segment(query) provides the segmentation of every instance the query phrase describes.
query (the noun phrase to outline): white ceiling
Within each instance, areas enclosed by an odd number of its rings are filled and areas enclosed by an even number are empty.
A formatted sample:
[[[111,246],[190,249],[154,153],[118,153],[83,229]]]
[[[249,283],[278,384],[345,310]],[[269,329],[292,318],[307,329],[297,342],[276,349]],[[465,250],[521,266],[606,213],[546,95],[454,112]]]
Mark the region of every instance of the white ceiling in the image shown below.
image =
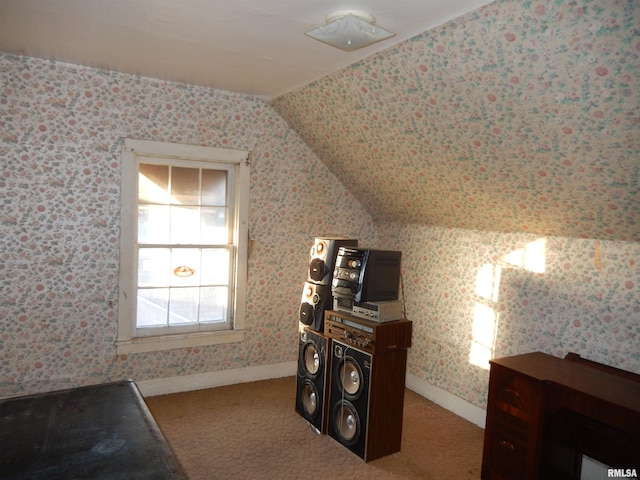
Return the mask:
[[[0,0],[0,52],[19,54],[210,87],[262,97],[267,100],[298,88],[372,54],[488,3],[493,0]],[[348,9],[360,10],[373,15],[379,25],[398,34],[393,38],[353,52],[344,52],[309,38],[304,32],[324,23],[325,16],[334,11]]]

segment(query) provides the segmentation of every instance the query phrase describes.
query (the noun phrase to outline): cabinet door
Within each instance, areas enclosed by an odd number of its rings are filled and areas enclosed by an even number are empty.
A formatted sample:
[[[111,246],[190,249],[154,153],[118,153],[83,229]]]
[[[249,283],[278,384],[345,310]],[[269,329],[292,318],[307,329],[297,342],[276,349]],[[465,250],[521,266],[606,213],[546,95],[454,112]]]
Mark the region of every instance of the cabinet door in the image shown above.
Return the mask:
[[[539,474],[542,409],[542,383],[494,363],[491,368],[483,457],[482,479],[493,479],[537,479]]]

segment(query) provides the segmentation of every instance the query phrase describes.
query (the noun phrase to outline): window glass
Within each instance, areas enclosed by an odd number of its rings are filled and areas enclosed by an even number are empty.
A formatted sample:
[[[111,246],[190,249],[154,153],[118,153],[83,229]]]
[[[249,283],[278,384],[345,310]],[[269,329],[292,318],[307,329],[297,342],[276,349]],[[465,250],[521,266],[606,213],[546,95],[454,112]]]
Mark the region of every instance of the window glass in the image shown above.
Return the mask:
[[[189,168],[173,167],[171,174],[171,201],[174,204],[189,205],[198,205],[200,202],[199,169]]]
[[[169,192],[169,166],[163,165],[141,164],[139,170],[139,179],[138,194],[140,202],[162,204],[168,204],[170,199]]]
[[[226,195],[227,195],[227,171],[205,170],[202,175],[202,205],[211,206],[225,206],[227,203]]]

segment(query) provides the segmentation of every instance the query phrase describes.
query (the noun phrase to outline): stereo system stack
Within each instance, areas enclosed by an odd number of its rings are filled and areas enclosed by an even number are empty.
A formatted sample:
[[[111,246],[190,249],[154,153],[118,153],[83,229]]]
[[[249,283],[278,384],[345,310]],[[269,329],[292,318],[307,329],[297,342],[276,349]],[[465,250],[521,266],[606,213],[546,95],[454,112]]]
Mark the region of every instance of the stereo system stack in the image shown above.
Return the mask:
[[[308,272],[302,295],[301,304],[299,312],[300,322],[314,331],[323,333],[324,311],[331,308],[333,300],[331,291],[335,263],[338,251],[341,247],[352,246],[357,246],[358,240],[334,236],[316,238],[310,252]]]
[[[299,312],[298,359],[296,397],[296,410],[318,433],[327,434],[366,462],[399,451],[401,441],[407,350],[411,345],[412,322],[404,318],[399,298],[400,252],[357,248],[358,240],[342,237],[328,236],[316,238],[309,257],[309,270],[305,283]]]

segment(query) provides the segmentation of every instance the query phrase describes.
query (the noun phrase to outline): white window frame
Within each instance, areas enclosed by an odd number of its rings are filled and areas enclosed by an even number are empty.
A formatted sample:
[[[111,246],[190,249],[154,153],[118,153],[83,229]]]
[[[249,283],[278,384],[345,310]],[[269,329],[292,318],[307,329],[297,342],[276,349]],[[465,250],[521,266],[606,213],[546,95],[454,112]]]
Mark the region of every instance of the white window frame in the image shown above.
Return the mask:
[[[125,139],[121,156],[121,218],[118,328],[116,351],[117,355],[238,342],[244,341],[245,333],[246,295],[248,251],[249,196],[250,168],[248,151],[132,139]],[[230,164],[236,168],[234,223],[235,227],[233,237],[236,250],[235,263],[235,276],[233,302],[230,306],[232,321],[232,329],[187,333],[171,333],[154,336],[136,336],[137,261],[136,256],[138,204],[138,162],[144,163],[144,157],[158,157],[181,161],[203,161]]]

